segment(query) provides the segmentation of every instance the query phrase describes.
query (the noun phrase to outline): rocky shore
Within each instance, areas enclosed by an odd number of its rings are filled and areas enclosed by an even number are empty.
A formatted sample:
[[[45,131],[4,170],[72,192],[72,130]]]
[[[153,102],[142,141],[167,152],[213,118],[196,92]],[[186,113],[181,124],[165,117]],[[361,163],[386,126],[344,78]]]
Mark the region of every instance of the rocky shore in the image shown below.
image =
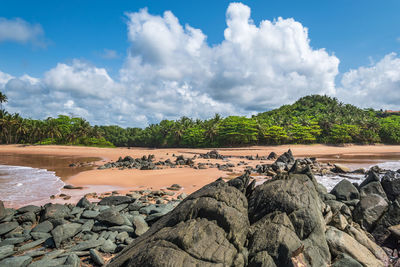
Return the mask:
[[[85,266],[89,265],[130,266],[400,266],[399,253],[400,227],[400,172],[386,171],[374,167],[365,172],[366,178],[361,184],[352,183],[345,179],[340,182],[329,193],[323,185],[317,183],[313,173],[326,172],[345,173],[350,172],[343,165],[321,165],[314,159],[295,160],[289,150],[282,155],[272,164],[261,165],[247,170],[245,174],[229,181],[219,179],[188,196],[183,195],[171,200],[174,190],[179,190],[179,185],[174,185],[165,191],[135,191],[124,196],[110,195],[93,204],[83,197],[76,205],[48,204],[42,207],[28,206],[16,210],[4,208],[0,202],[0,266]],[[255,172],[273,177],[257,187],[250,173]],[[204,157],[218,157],[214,152]],[[118,162],[138,162],[130,159],[123,160]]]

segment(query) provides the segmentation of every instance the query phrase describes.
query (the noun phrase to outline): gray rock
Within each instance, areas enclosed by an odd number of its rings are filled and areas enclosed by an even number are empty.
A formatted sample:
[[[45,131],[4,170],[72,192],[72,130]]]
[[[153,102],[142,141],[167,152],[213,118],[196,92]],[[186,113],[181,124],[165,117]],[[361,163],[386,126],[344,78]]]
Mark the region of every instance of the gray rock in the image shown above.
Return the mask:
[[[380,182],[379,182],[374,181],[367,184],[360,189],[360,197],[363,197],[371,194],[375,194],[379,195],[383,198],[388,202],[388,199],[386,194]]]
[[[365,230],[369,231],[373,230],[375,224],[386,211],[388,207],[388,203],[379,195],[374,194],[370,194],[361,198],[360,202],[358,204],[353,212],[353,217],[354,221],[360,224]]]
[[[4,239],[4,240],[0,242],[0,247],[2,246],[9,245],[13,245],[21,243],[25,241],[25,237],[16,237],[12,238]]]
[[[112,231],[123,232],[134,233],[134,228],[130,226],[124,225],[120,226],[114,226],[107,228]]]
[[[86,199],[88,198],[84,197],[80,199],[76,205],[77,207],[84,208],[89,208],[91,205],[90,201]]]
[[[350,172],[350,168],[348,168],[348,167],[341,164],[334,164],[334,168],[335,167],[333,171],[337,173],[346,173]]]
[[[261,185],[256,187],[249,197],[249,218],[252,226],[264,217],[272,213],[278,212],[286,213],[292,225],[295,233],[298,239],[304,247],[302,253],[307,261],[306,265],[313,266],[325,266],[330,264],[331,257],[325,236],[325,222],[322,213],[322,203],[316,190],[317,183],[314,177],[310,174],[291,174],[280,176],[268,181]],[[283,252],[279,256],[280,258],[270,254],[274,259],[276,265],[280,266],[281,263],[291,261],[291,255]],[[284,247],[289,247],[288,244],[282,243],[282,239],[279,235],[270,240],[264,242],[280,244]],[[290,247],[292,250],[300,247],[295,248],[295,236],[292,236],[293,243]],[[289,235],[290,232],[280,228],[280,232]],[[257,252],[257,247],[255,250],[248,245],[249,251]],[[312,258],[312,261],[307,260]]]
[[[81,264],[81,262],[79,258],[75,253],[70,253],[72,254],[69,254],[65,262],[66,265],[71,265],[73,267],[79,267]]]
[[[351,257],[346,254],[341,254],[337,256],[331,267],[362,267],[364,266]]]
[[[16,217],[17,221],[21,224],[25,222],[36,223],[36,217],[35,213],[31,212],[28,212],[24,213]]]
[[[70,212],[70,210],[67,206],[59,204],[46,204],[45,207],[43,214],[41,217],[40,222],[47,221],[45,220],[49,220],[54,224],[57,220],[61,220],[68,216]]]
[[[14,250],[14,245],[4,245],[6,246],[1,246],[0,249],[0,260],[1,260],[14,254],[15,253]]]
[[[18,227],[18,223],[16,222],[6,222],[1,224],[0,225],[0,236],[5,234],[9,232],[10,232]]]
[[[347,200],[358,199],[359,197],[359,193],[357,189],[351,182],[346,179],[343,179],[332,189],[331,194],[335,195],[338,201],[339,200]]]
[[[101,205],[105,205],[112,206],[110,205],[116,206],[122,204],[128,203],[128,204],[133,202],[135,199],[132,198],[127,196],[109,196],[111,197],[106,197],[101,200],[98,204]]]
[[[353,238],[349,235],[333,227],[327,226],[326,237],[331,252],[335,257],[344,253],[347,254],[360,263],[364,266],[384,266],[383,262],[379,260],[364,246],[359,243]]]
[[[59,225],[51,231],[54,241],[56,248],[60,248],[61,243],[69,238],[74,237],[80,230],[82,225],[80,224],[74,223],[71,223],[67,224]]]
[[[52,229],[53,231],[53,224],[49,221],[44,221],[40,223],[37,226],[32,229],[32,232],[40,232],[47,233],[51,231]]]
[[[97,217],[100,213],[99,211],[87,210],[86,210],[82,213],[81,217],[84,218],[89,219],[93,219]]]
[[[389,171],[387,172],[386,172],[381,181],[382,186],[388,198],[393,201],[396,197],[400,196],[400,173],[398,173],[394,171]]]
[[[90,249],[90,256],[92,260],[93,260],[96,265],[101,266],[105,264],[104,260],[98,251],[94,249]]]
[[[121,216],[121,214],[112,208],[110,208],[101,212],[96,218],[99,222],[104,223],[111,226],[117,225],[116,226],[124,225],[125,224],[125,220],[123,216]]]
[[[134,227],[135,231],[134,231],[136,236],[139,236],[145,233],[149,228],[148,224],[146,222],[142,216],[138,215],[139,216],[134,216],[132,220],[132,223]]]
[[[373,171],[369,171],[366,178],[360,185],[359,188],[361,189],[368,184],[374,182],[380,182],[380,178],[378,174],[377,173]]]
[[[117,247],[117,245],[110,240],[108,238],[100,248],[101,251],[107,253],[114,253]]]
[[[86,221],[83,225],[82,224],[81,231],[85,233],[85,232],[89,232],[91,231],[93,227],[95,222],[93,221],[95,220],[90,220]]]
[[[32,232],[30,233],[33,239],[35,240],[42,239],[46,239],[51,237],[53,236],[49,233],[39,232]]]
[[[22,207],[17,210],[18,213],[23,214],[21,213],[31,212],[36,214],[40,212],[41,211],[41,207],[33,205],[29,205]]]
[[[32,258],[28,256],[21,256],[17,257],[13,257],[5,259],[1,261],[0,262],[0,266],[15,267],[25,267],[29,265],[32,261]]]
[[[394,226],[400,224],[400,205],[397,200],[393,202],[392,202],[385,214],[376,222],[376,225],[372,233],[373,236],[378,244],[383,244],[388,237],[389,237],[391,233],[389,229],[387,229],[391,226]]]
[[[97,240],[91,240],[82,242],[74,246],[69,250],[74,251],[81,251],[88,250],[92,248],[96,248],[104,244],[105,240],[103,239],[99,239]]]
[[[18,248],[18,252],[20,252],[31,249],[39,245],[43,244],[46,240],[47,239],[38,239],[40,240],[33,241],[25,244]]]
[[[61,258],[51,259],[44,259],[34,262],[33,262],[28,266],[31,267],[52,267],[59,266],[63,265],[66,261],[67,257],[59,257]]]

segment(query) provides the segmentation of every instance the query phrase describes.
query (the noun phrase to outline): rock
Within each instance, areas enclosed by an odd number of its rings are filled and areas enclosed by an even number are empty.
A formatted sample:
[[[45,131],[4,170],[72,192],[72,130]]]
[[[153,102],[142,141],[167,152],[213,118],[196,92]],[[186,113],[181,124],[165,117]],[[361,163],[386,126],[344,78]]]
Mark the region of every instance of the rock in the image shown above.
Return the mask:
[[[389,266],[390,261],[385,251],[369,238],[365,232],[356,224],[353,224],[356,226],[349,225],[346,227],[345,232],[351,236],[359,243],[367,248],[375,257],[383,262],[385,266]]]
[[[0,242],[0,247],[2,246],[9,245],[13,245],[21,243],[25,241],[25,237],[14,237],[16,238],[12,238],[4,239],[4,240]]]
[[[18,213],[23,214],[21,213],[31,212],[36,214],[40,212],[41,211],[41,207],[40,207],[33,205],[28,205],[23,207],[22,207],[17,210]]]
[[[259,220],[251,226],[251,227],[248,239],[249,255],[250,261],[257,261],[252,259],[255,255],[261,251],[266,252],[270,255],[277,266],[290,266],[292,256],[297,250],[303,246],[301,241],[296,234],[294,227],[285,213],[276,212],[268,215]]]
[[[400,224],[396,225],[395,225],[388,227],[388,229],[391,233],[392,234],[399,240],[400,240]]]
[[[129,203],[127,204],[134,202],[135,199],[132,198],[127,196],[109,196],[111,197],[106,197],[101,200],[98,204],[101,205],[105,205],[109,206],[113,205],[116,206],[122,204]]]
[[[348,255],[354,259],[359,262],[364,266],[384,266],[383,262],[379,260],[364,246],[359,243],[353,238],[349,235],[333,227],[329,226],[328,225],[326,233],[326,238],[331,252],[334,256],[338,256],[344,253]]]
[[[0,222],[6,215],[6,211],[4,206],[3,201],[0,200]]]
[[[148,224],[146,222],[143,217],[139,215],[140,216],[134,216],[132,220],[132,223],[134,227],[134,232],[136,236],[140,236],[146,232],[149,228]]]
[[[358,199],[359,197],[359,193],[357,189],[351,182],[346,179],[343,179],[334,187],[330,193],[334,195],[335,195],[338,200],[347,200]]]
[[[17,257],[13,257],[5,259],[1,261],[0,262],[0,266],[15,267],[25,267],[29,265],[32,261],[32,258],[28,256],[21,256]]]
[[[277,158],[279,156],[274,152],[272,152],[268,155],[267,160],[272,160]]]
[[[38,239],[38,240],[27,243],[22,246],[18,248],[18,252],[20,252],[31,249],[39,245],[43,244],[46,240],[47,239]]]
[[[59,204],[46,204],[45,207],[43,215],[41,217],[40,222],[42,222],[48,220],[54,224],[53,222],[55,222],[59,220],[61,220],[68,216],[70,212],[70,210],[67,206]]]
[[[28,266],[31,267],[44,267],[61,266],[65,264],[67,257],[59,257],[61,258],[51,259],[42,259],[38,261],[33,262]]]
[[[100,213],[99,211],[90,210],[86,210],[82,213],[81,217],[84,218],[89,219],[93,219],[97,217]]]
[[[292,224],[298,239],[301,240],[304,247],[302,252],[306,259],[312,259],[312,262],[306,263],[311,266],[325,266],[330,264],[331,257],[324,233],[325,231],[325,222],[322,213],[322,203],[316,190],[317,183],[312,175],[298,174],[290,174],[281,176],[268,181],[261,185],[256,187],[249,197],[249,218],[252,225],[267,215],[277,211],[286,213]],[[285,262],[289,262],[291,256],[284,253],[286,257]],[[282,241],[272,239],[264,242],[280,242]],[[249,245],[249,252],[253,248]],[[275,258],[275,264],[279,266]]]
[[[76,205],[76,206],[81,208],[85,208],[85,209],[90,207],[91,205],[90,201],[85,197],[84,197],[80,199]]]
[[[332,267],[362,267],[364,266],[351,257],[346,254],[339,254],[335,259],[335,260],[331,266]]]
[[[32,229],[32,232],[41,232],[46,233],[50,232],[53,228],[53,224],[49,221],[44,221],[40,223],[37,226]]]
[[[100,248],[101,251],[107,253],[115,253],[115,251],[117,247],[117,245],[110,240],[108,238]]]
[[[400,173],[398,173],[393,171],[389,171],[387,172],[386,172],[381,181],[382,186],[388,198],[393,201],[396,197],[400,196]]]
[[[1,246],[0,249],[0,260],[1,260],[14,254],[15,253],[14,250],[14,245],[4,245],[6,246]]]
[[[105,264],[104,260],[98,251],[94,249],[90,249],[90,256],[92,260],[93,260],[96,265],[101,266]]]
[[[360,192],[360,197],[366,196],[371,194],[375,194],[379,195],[383,198],[388,202],[387,196],[380,182],[374,181],[373,181],[361,187]]]
[[[78,189],[82,189],[84,188],[80,186],[66,185],[62,188],[70,190]]]
[[[12,231],[13,230],[18,227],[18,223],[16,222],[7,222],[0,224],[0,236]]]
[[[178,184],[174,184],[172,185],[166,189],[174,191],[179,191],[182,187]]]
[[[60,243],[70,238],[75,236],[80,230],[82,225],[77,223],[71,223],[67,224],[59,225],[51,231],[54,241],[56,248],[60,248]]]
[[[350,172],[350,168],[348,168],[348,167],[341,164],[334,164],[334,168],[333,171],[337,173],[346,173]]]
[[[82,242],[74,246],[69,250],[72,251],[82,251],[87,250],[89,249],[98,247],[104,244],[105,240],[103,239],[98,239],[96,240],[91,240]]]
[[[383,244],[388,237],[389,237],[391,233],[390,232],[389,227],[392,226],[400,224],[400,205],[397,200],[392,202],[385,214],[376,222],[376,225],[372,232],[372,234],[376,241],[379,245]]]
[[[244,266],[248,254],[244,246],[249,227],[247,212],[247,200],[243,193],[234,187],[230,186],[222,180],[217,180],[192,194],[185,199],[173,210],[152,225],[148,231],[136,239],[120,254],[113,259],[109,266],[128,266],[132,265],[141,266],[201,266],[214,264],[224,266]]]
[[[332,219],[329,224],[330,225],[331,225],[342,231],[345,230],[345,229],[348,224],[348,223],[345,217],[340,213],[335,213],[332,217]]]
[[[353,217],[354,221],[360,224],[365,230],[370,231],[374,228],[375,224],[380,218],[388,208],[388,204],[381,196],[374,194],[369,194],[369,195],[362,197],[360,201],[353,212]]]
[[[35,213],[31,212],[26,212],[16,217],[17,221],[21,224],[25,222],[29,222],[33,224],[36,223],[36,217]]]
[[[30,233],[32,237],[34,240],[43,239],[47,239],[51,237],[52,237],[52,235],[48,233],[38,232],[32,232]]]
[[[108,208],[110,209],[103,210],[96,218],[98,221],[106,224],[112,226],[116,225],[117,226],[123,225],[125,224],[125,220],[123,216],[113,208]]]
[[[380,182],[380,178],[378,174],[377,173],[373,171],[369,171],[366,178],[364,180],[360,185],[359,187],[360,189],[367,185],[368,184],[374,182]]]
[[[67,258],[65,264],[67,265],[71,265],[73,267],[79,267],[81,264],[81,262],[79,258],[75,253],[71,253]]]

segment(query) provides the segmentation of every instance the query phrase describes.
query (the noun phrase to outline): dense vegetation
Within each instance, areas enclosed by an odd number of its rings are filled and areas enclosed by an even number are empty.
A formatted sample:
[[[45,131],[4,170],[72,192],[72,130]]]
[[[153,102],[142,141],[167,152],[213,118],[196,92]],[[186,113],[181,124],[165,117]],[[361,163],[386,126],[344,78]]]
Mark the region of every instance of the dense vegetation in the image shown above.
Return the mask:
[[[336,99],[327,96],[313,95],[304,97],[291,105],[285,105],[277,109],[258,114],[250,118],[239,116],[231,116],[223,118],[217,114],[212,118],[207,120],[195,120],[185,117],[175,121],[169,120],[164,120],[157,124],[152,124],[144,129],[138,128],[122,128],[118,126],[92,126],[85,120],[81,118],[72,118],[64,115],[44,120],[25,119],[16,114],[11,114],[4,110],[0,110],[0,143],[65,144],[102,146],[137,146],[160,147],[211,147],[298,143],[327,143],[332,144],[355,143],[381,143],[400,144],[400,117],[398,113],[391,113],[369,109],[361,109],[349,104],[343,104]],[[7,101],[6,97],[0,93],[0,104]]]

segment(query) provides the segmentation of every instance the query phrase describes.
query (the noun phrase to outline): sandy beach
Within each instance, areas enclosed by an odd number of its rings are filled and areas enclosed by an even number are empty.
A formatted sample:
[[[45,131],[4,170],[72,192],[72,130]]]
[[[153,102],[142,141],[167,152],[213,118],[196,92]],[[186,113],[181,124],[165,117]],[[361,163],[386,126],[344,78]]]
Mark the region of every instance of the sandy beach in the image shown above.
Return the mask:
[[[61,159],[53,169],[60,178],[67,184],[84,187],[84,190],[62,190],[66,194],[73,196],[68,201],[73,202],[85,194],[94,192],[101,193],[113,191],[126,192],[130,190],[147,189],[155,190],[164,189],[174,184],[182,185],[182,192],[189,194],[220,177],[231,177],[244,171],[244,167],[235,167],[233,172],[227,172],[212,168],[200,170],[187,167],[169,168],[157,170],[121,170],[115,169],[99,170],[95,167],[69,167],[69,164],[87,162],[91,160],[98,166],[110,161],[115,161],[120,157],[130,156],[136,158],[151,154],[155,155],[155,161],[170,159],[174,161],[173,155],[182,155],[189,157],[210,151],[212,149],[194,149],[182,148],[166,149],[134,148],[105,148],[62,146],[36,146],[4,145],[0,147],[0,164],[7,164],[7,159],[14,158],[9,164],[41,168],[48,168],[46,160],[41,162],[27,160],[27,155],[34,157],[45,157],[51,156]],[[317,157],[318,160],[326,162],[341,162],[354,169],[358,167],[367,167],[377,162],[388,160],[400,160],[400,146],[380,145],[370,145],[362,146],[356,145],[338,146],[316,145],[284,145],[280,146],[259,146],[239,148],[224,148],[218,149],[219,153],[225,156],[233,156],[228,160],[235,164],[243,160],[251,167],[261,163],[268,163],[273,161],[247,160],[239,156],[267,156],[271,151],[280,154],[291,149],[295,157]],[[222,160],[196,158],[196,162],[224,163]],[[56,199],[51,202],[65,202],[64,199]]]

